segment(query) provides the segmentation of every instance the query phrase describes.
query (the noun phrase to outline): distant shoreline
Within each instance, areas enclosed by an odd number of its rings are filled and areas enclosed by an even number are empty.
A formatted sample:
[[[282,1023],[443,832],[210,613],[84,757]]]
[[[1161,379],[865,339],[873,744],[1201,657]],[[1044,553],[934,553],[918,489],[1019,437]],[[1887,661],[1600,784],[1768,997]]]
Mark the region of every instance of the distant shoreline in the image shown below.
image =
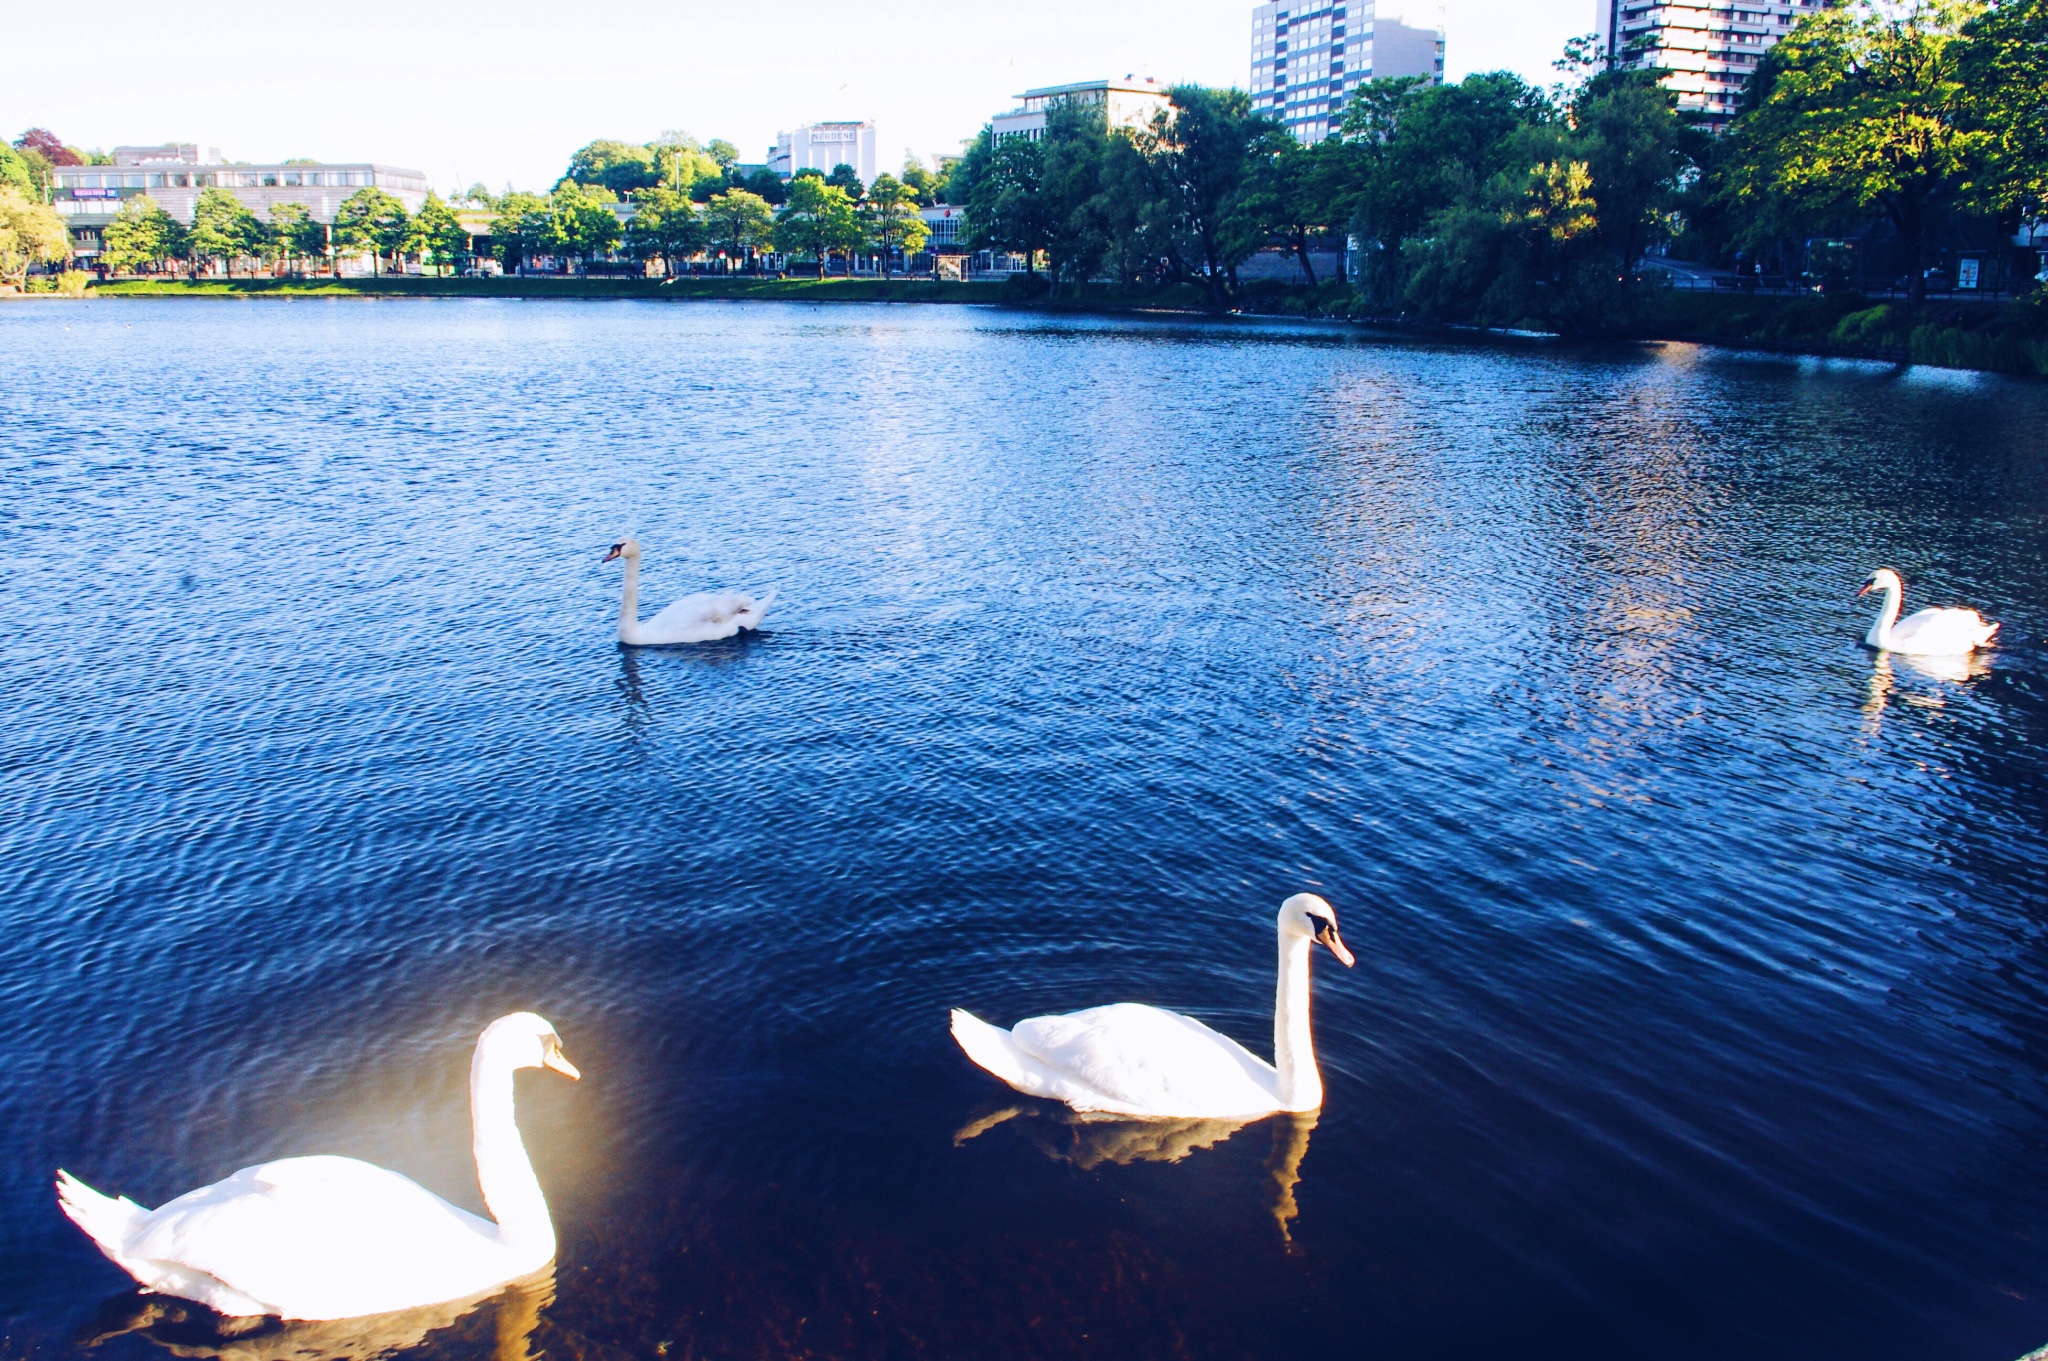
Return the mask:
[[[1559,342],[1560,337],[1376,316],[1322,316],[1291,310],[1214,311],[1192,285],[1170,285],[1125,296],[1103,296],[1056,302],[1024,302],[995,282],[943,282],[926,278],[782,279],[689,277],[676,280],[540,277],[442,278],[398,276],[381,278],[124,280],[94,287],[89,295],[114,298],[638,300],[1005,305],[1034,313],[1168,317],[1189,322],[1306,321],[1330,328],[1449,338]],[[1676,293],[1659,298],[1651,316],[1608,341],[1706,344],[1739,350],[2048,377],[2048,340],[2010,328],[1997,305],[1975,302],[1933,304],[1884,326],[1886,305],[1852,297]],[[9,295],[12,301],[52,295]]]

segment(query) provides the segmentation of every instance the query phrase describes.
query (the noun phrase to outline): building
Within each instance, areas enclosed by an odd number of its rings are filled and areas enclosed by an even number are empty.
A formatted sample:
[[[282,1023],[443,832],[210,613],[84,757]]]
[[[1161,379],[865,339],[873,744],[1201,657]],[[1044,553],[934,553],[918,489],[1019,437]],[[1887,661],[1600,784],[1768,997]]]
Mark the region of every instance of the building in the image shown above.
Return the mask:
[[[1335,128],[1352,93],[1367,80],[1417,76],[1441,83],[1444,71],[1444,36],[1441,30],[1411,26],[1398,19],[1376,17],[1374,0],[1276,0],[1253,9],[1250,83],[1254,110],[1279,119],[1305,144],[1320,141]]]
[[[423,173],[370,163],[324,163],[230,164],[222,161],[218,149],[189,144],[167,144],[162,146],[114,148],[114,165],[61,166],[54,169],[54,207],[71,229],[75,254],[89,258],[98,252],[100,231],[118,214],[125,199],[146,194],[172,216],[190,225],[199,194],[210,188],[225,188],[265,223],[274,204],[304,204],[313,220],[331,224],[340,205],[358,190],[375,185],[399,200],[410,214],[422,206],[429,188]]]
[[[1734,118],[1742,93],[1762,54],[1786,35],[1799,20],[1825,7],[1829,0],[1690,0],[1677,4],[1654,3],[1650,0],[1598,0],[1597,28],[1601,44],[1610,57],[1626,65],[1654,67],[1668,72],[1661,83],[1677,93],[1680,110],[1700,115],[1709,126],[1719,131]]]
[[[877,131],[874,122],[839,121],[808,124],[778,134],[778,142],[769,154],[768,167],[785,180],[792,178],[798,170],[815,169],[828,175],[840,164],[853,166],[863,185],[871,184],[881,171],[877,155]]]
[[[995,116],[991,121],[992,136],[998,140],[1019,136],[1035,141],[1043,135],[1048,110],[1056,106],[1103,107],[1109,128],[1149,128],[1156,113],[1169,107],[1169,97],[1152,78],[1140,80],[1128,76],[1122,80],[1095,80],[1029,90],[1017,96],[1019,107]]]

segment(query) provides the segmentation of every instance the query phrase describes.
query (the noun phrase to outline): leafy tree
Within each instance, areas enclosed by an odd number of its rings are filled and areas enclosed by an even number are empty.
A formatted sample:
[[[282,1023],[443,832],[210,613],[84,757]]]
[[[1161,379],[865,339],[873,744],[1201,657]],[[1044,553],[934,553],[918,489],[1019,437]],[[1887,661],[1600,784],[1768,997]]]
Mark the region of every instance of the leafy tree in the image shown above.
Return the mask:
[[[40,196],[29,163],[21,154],[11,147],[0,143],[0,186],[10,186],[25,196]]]
[[[23,194],[13,186],[0,186],[0,277],[12,277],[18,286],[24,283],[27,269],[33,264],[50,264],[69,258],[71,240],[62,220],[53,209]]]
[[[816,175],[800,174],[791,181],[785,205],[775,219],[774,240],[777,251],[800,257],[810,257],[816,261],[820,278],[824,277],[830,253],[838,249],[856,249],[863,234],[853,203],[844,189]]]
[[[735,145],[724,139],[712,139],[703,150],[722,170],[728,170],[739,160],[739,150]]]
[[[745,189],[734,189],[715,196],[705,204],[703,220],[707,235],[706,248],[723,251],[728,259],[737,261],[749,258],[753,252],[771,243],[774,226],[774,212],[766,198]]]
[[[1570,108],[1572,155],[1584,159],[1597,212],[1599,243],[1612,254],[1618,278],[1627,287],[1649,248],[1671,235],[1671,214],[1681,201],[1682,186],[1697,173],[1700,159],[1708,153],[1709,134],[1679,119],[1676,94],[1656,84],[1657,72],[1615,69],[1595,76],[1580,89]]]
[[[1968,24],[1962,63],[1965,87],[1974,93],[1979,103],[1977,122],[1988,135],[1985,164],[1975,197],[1985,206],[2001,211],[2022,210],[2038,215],[2048,212],[2048,0],[2003,0]]]
[[[594,256],[605,252],[618,242],[622,234],[622,223],[606,204],[616,200],[610,191],[600,186],[582,186],[570,180],[556,186],[552,201],[552,210],[547,243],[550,247],[585,264]]]
[[[456,196],[455,201],[474,205],[480,208],[496,211],[497,200],[482,182],[476,182]]]
[[[531,193],[509,191],[496,201],[496,214],[490,226],[492,254],[505,266],[523,274],[528,256],[546,249],[552,226],[551,205],[547,199]]]
[[[954,184],[966,183],[964,241],[970,248],[1018,253],[1025,258],[1027,273],[1035,273],[1037,254],[1050,244],[1053,215],[1043,193],[1043,153],[1040,143],[1020,136],[997,140],[986,126],[968,149],[954,177]]]
[[[635,217],[626,227],[625,242],[627,250],[638,260],[660,258],[668,275],[672,278],[679,273],[681,262],[703,251],[709,239],[708,227],[689,198],[665,187],[642,191],[635,199]]]
[[[843,190],[851,201],[857,203],[864,197],[866,190],[860,179],[858,172],[853,166],[842,163],[835,166],[825,178],[826,182]]]
[[[1251,206],[1254,216],[1266,225],[1275,243],[1294,253],[1309,283],[1314,286],[1316,278],[1310,250],[1315,240],[1343,223],[1344,174],[1347,149],[1341,140],[1328,138],[1307,147],[1290,138],[1258,167]]]
[[[885,280],[889,275],[891,250],[900,250],[906,258],[921,249],[929,238],[929,229],[920,215],[914,191],[884,172],[878,175],[861,207],[866,226],[867,241],[880,253]]]
[[[233,262],[242,256],[257,254],[263,243],[264,227],[230,190],[214,187],[201,191],[194,205],[194,218],[190,233],[190,247],[194,257],[218,260],[231,278]]]
[[[782,179],[773,170],[763,167],[747,176],[743,188],[771,205],[779,205],[784,201],[786,193]]]
[[[436,269],[437,273],[458,264],[468,248],[468,235],[451,206],[430,190],[419,211],[412,219],[413,240],[424,263]]]
[[[290,262],[324,258],[327,246],[327,236],[325,226],[312,218],[306,205],[298,203],[280,203],[272,206],[269,236],[290,268]]]
[[[13,150],[29,171],[31,183],[30,193],[46,202],[50,198],[54,182],[53,172],[56,167],[86,164],[83,154],[64,144],[55,134],[44,128],[30,128],[14,141]]]
[[[1997,140],[1982,120],[1982,102],[1966,81],[1964,27],[1982,8],[1956,0],[1925,0],[1902,10],[1878,0],[1856,0],[1809,17],[1778,43],[1758,69],[1756,102],[1731,128],[1732,156],[1724,171],[1727,191],[1739,205],[1755,210],[1774,200],[1788,220],[1820,221],[1849,209],[1881,208],[1897,231],[1906,259],[1909,306],[1923,301],[1925,244],[1937,210],[1968,199],[1978,174],[1997,155]]]
[[[722,187],[725,179],[724,166],[685,132],[669,132],[648,148],[654,157],[661,183],[672,189],[689,192],[702,180],[717,179]]]
[[[649,147],[604,138],[588,144],[574,153],[564,178],[582,185],[600,185],[619,195],[654,185],[662,178],[662,167],[656,166],[656,152]]]
[[[103,230],[100,262],[114,272],[135,272],[146,266],[165,267],[170,260],[183,257],[187,249],[186,232],[182,225],[144,193],[127,199],[115,219]]]
[[[940,191],[943,187],[943,180],[913,160],[906,160],[899,182],[909,191],[918,207],[931,207],[940,202]]]
[[[1158,183],[1169,206],[1174,252],[1185,268],[1206,282],[1213,303],[1220,304],[1237,265],[1251,253],[1264,235],[1252,186],[1254,165],[1279,151],[1280,140],[1291,136],[1279,122],[1251,112],[1249,96],[1242,91],[1182,85],[1170,91],[1171,111],[1156,113],[1150,139]]]
[[[410,223],[402,202],[379,187],[369,186],[358,190],[339,206],[332,228],[332,238],[337,250],[367,251],[372,257],[373,277],[377,275],[382,258],[402,250],[410,236]]]

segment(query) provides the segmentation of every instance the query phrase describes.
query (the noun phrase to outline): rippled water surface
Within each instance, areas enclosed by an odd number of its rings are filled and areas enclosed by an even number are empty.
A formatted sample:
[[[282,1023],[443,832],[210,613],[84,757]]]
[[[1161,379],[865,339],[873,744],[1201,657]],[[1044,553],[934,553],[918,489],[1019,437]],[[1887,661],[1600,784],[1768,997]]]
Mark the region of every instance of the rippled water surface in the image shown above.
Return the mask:
[[[1038,318],[963,307],[113,301],[0,309],[0,984],[0,1351],[127,1360],[220,1350],[203,1319],[148,1312],[52,1202],[56,1167],[149,1204],[268,1157],[331,1151],[373,1159],[477,1210],[464,1087],[470,1043],[492,1016],[529,1006],[555,1021],[586,1080],[521,1077],[521,1119],[562,1238],[554,1283],[406,1330],[235,1339],[229,1356],[361,1355],[423,1336],[421,1357],[1948,1357],[2006,1361],[2048,1339],[2048,388],[1983,377],[1662,349],[1590,353],[1443,348],[1292,329]],[[1182,1008],[1267,1052],[1277,903],[1306,887],[1334,902],[1359,965],[1317,964],[1314,1022],[1328,1093],[1319,1117],[1198,1130],[1068,1123],[968,1065],[946,1032],[951,1004],[999,1021],[1121,999]],[[632,531],[646,548],[648,604],[711,586],[781,589],[761,633],[684,650],[622,651],[606,543]],[[1972,604],[2005,622],[1999,648],[1958,674],[1872,657],[1855,588],[1881,562],[1905,571],[1910,604]]]

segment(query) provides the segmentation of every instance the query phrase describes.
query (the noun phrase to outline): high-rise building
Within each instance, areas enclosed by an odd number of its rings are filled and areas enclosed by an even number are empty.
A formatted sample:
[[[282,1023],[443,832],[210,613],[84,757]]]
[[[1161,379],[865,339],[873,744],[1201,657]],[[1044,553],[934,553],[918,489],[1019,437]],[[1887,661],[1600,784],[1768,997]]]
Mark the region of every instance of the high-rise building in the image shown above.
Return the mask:
[[[873,122],[837,121],[808,124],[779,134],[777,143],[770,151],[767,166],[784,179],[792,178],[798,170],[814,169],[829,175],[839,164],[853,167],[864,185],[872,183],[880,172],[877,150],[877,129]]]
[[[1678,4],[1650,0],[1598,0],[1597,30],[1606,53],[1628,65],[1658,68],[1668,72],[1661,83],[1677,93],[1681,110],[1697,114],[1718,131],[1734,118],[1741,94],[1763,53],[1785,36],[1800,19],[1825,7],[1829,0],[1684,0]]]
[[[1412,26],[1396,19],[1376,19],[1374,0],[1274,0],[1253,9],[1251,55],[1251,88],[1254,110],[1278,118],[1305,144],[1321,140],[1337,125],[1350,95],[1359,85],[1371,79],[1410,76],[1442,81],[1444,68],[1444,37],[1440,30]]]

